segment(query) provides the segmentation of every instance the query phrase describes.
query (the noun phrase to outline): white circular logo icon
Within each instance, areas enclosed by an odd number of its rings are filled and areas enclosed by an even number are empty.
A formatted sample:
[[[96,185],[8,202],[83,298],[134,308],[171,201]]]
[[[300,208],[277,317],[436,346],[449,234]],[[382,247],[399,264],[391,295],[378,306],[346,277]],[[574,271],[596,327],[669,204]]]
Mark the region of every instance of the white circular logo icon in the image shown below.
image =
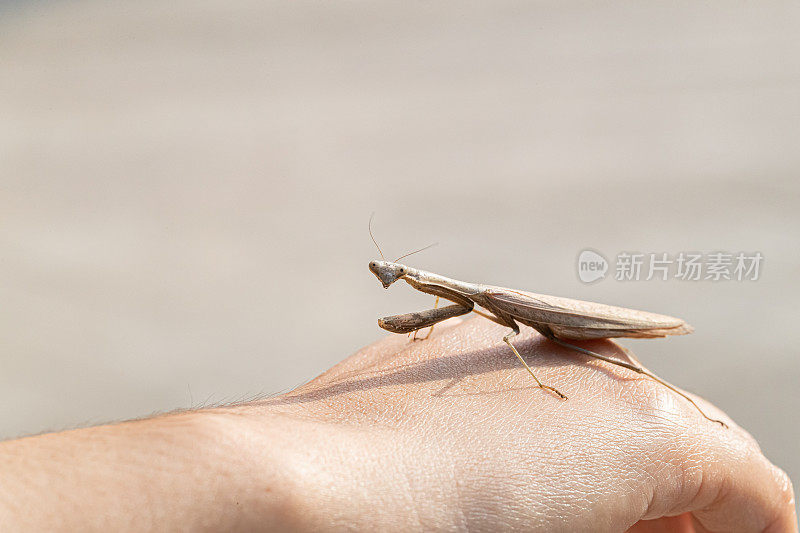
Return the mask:
[[[599,253],[589,249],[585,249],[579,253],[577,265],[579,279],[585,283],[591,283],[603,279],[608,271],[608,262],[604,256]]]

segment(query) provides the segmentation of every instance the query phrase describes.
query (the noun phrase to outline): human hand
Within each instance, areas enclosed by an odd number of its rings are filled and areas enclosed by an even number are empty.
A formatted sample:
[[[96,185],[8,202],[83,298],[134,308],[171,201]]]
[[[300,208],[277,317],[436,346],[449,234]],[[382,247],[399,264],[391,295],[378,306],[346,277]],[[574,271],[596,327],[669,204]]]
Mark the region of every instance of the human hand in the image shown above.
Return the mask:
[[[555,386],[570,397],[565,401],[537,387],[501,339],[506,329],[482,319],[454,320],[439,325],[428,340],[413,343],[406,336],[392,335],[362,350],[314,380],[286,395],[235,409],[256,417],[266,412],[286,414],[283,437],[289,445],[283,458],[293,467],[296,482],[290,522],[297,529],[415,530],[658,531],[698,531],[797,532],[791,482],[762,455],[754,439],[731,421],[729,430],[706,420],[687,401],[652,380],[606,363],[594,361],[550,342],[527,328],[514,342],[543,383]],[[611,341],[592,341],[581,345],[602,354],[628,360],[627,354]],[[698,398],[708,415],[730,421],[719,410]]]
[[[541,380],[570,395],[565,401],[538,387],[501,340],[504,329],[482,319],[443,323],[428,340],[413,343],[404,336],[390,336],[358,352],[313,381],[283,396],[225,407],[182,412],[123,423],[34,436],[0,443],[0,529],[18,531],[132,531],[155,530],[208,531],[334,531],[518,530],[560,532],[681,531],[797,532],[792,489],[788,478],[762,455],[755,440],[737,426],[726,429],[703,418],[687,401],[656,382],[607,363],[596,362],[554,344],[528,330],[514,340]],[[606,340],[583,345],[606,356],[627,357],[616,345]],[[701,405],[709,415],[727,419],[705,401]]]

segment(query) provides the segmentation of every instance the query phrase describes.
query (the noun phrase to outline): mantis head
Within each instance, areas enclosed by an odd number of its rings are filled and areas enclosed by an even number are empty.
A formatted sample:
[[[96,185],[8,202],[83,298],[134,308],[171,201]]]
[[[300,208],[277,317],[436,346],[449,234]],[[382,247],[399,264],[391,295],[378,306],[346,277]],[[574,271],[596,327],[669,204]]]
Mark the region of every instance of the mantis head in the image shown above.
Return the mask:
[[[384,288],[388,289],[391,284],[409,274],[415,275],[419,272],[396,262],[401,259],[413,254],[420,252],[438,244],[434,243],[423,248],[405,254],[392,261],[387,261],[371,230],[371,225],[374,212],[370,217],[368,228],[370,236],[381,256],[383,260],[374,260],[369,263],[369,268],[372,272],[381,282]]]
[[[410,268],[404,265],[398,263],[382,260],[374,260],[369,263],[369,269],[381,282],[386,290],[393,283],[410,272]]]

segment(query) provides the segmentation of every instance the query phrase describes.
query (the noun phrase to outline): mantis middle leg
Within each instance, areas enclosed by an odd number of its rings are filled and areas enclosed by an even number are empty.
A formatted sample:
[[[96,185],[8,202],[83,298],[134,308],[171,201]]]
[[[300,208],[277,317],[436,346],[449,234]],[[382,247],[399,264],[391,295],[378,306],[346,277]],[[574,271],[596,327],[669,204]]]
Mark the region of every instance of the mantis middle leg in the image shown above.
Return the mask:
[[[563,399],[567,399],[567,396],[551,386],[545,385],[540,381],[511,342],[510,339],[520,333],[519,326],[513,322],[512,331],[507,334],[503,337],[503,341],[511,348],[515,355],[534,379],[539,387],[543,389],[547,389],[553,392]]]

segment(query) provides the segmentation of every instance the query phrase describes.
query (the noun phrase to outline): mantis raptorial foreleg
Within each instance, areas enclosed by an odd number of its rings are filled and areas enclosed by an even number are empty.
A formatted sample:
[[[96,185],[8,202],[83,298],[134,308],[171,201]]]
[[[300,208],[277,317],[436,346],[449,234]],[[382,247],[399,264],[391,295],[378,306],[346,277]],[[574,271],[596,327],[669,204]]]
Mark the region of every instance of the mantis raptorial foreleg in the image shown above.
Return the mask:
[[[391,316],[379,319],[379,327],[395,333],[409,333],[432,326],[439,322],[471,312],[472,308],[457,304],[423,311]]]
[[[427,340],[431,335],[435,327],[435,323],[434,325],[430,326],[430,329],[425,337],[422,337],[421,340]],[[437,296],[435,300],[434,309],[437,309],[439,303],[440,297]],[[420,330],[416,330],[414,333],[414,340],[416,340],[416,333]]]

